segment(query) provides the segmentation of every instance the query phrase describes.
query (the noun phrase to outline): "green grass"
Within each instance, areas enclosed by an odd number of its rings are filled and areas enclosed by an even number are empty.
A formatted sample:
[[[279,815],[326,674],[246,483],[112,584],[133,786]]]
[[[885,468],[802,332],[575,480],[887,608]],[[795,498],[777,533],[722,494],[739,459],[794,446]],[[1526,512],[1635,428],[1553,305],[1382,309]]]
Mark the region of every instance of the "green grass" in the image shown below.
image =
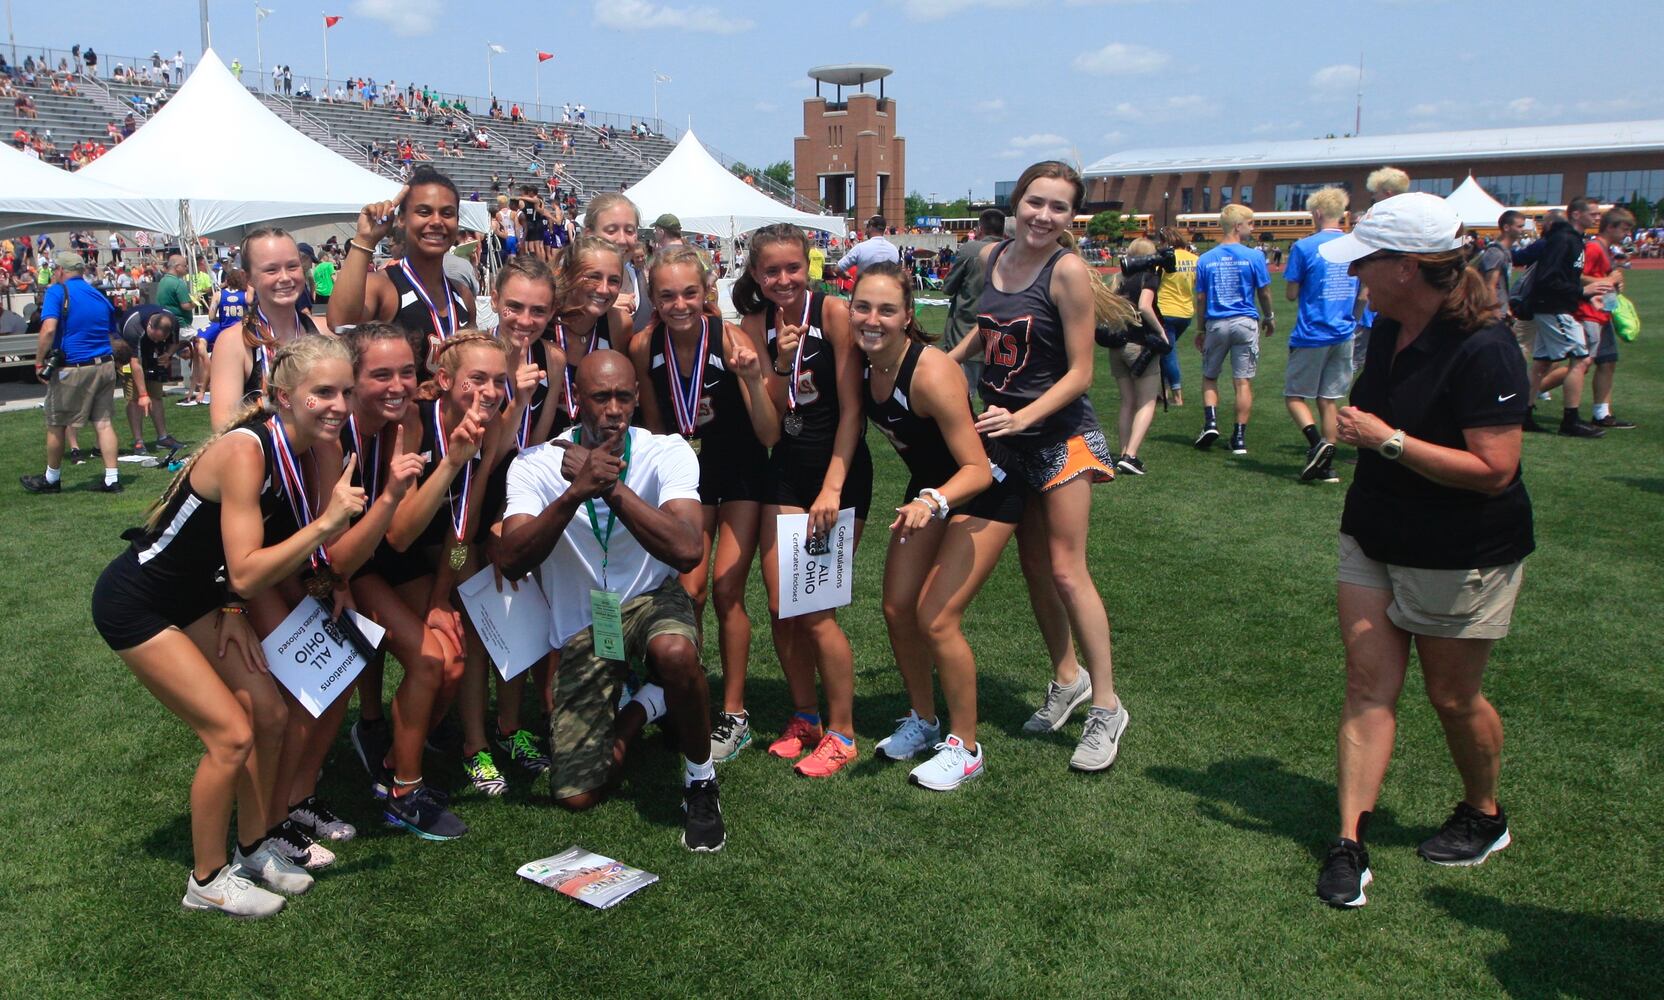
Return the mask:
[[[564,815],[522,782],[501,802],[462,795],[456,809],[474,829],[464,840],[436,846],[382,829],[344,738],[325,775],[323,794],[363,831],[312,891],[271,921],[245,925],[179,910],[190,850],[185,794],[200,749],[191,734],[144,692],[91,629],[90,586],[166,478],[160,470],[128,474],[122,497],[88,493],[96,467],[69,468],[62,497],[28,497],[10,483],[41,465],[38,414],[0,416],[0,558],[14,569],[0,596],[0,790],[0,992],[11,995],[178,994],[202,995],[871,996],[1631,996],[1654,994],[1664,946],[1660,681],[1657,649],[1664,410],[1664,275],[1648,271],[1631,282],[1650,329],[1624,351],[1618,409],[1643,427],[1595,442],[1529,436],[1523,457],[1538,529],[1511,637],[1499,645],[1486,684],[1507,725],[1503,795],[1517,842],[1480,869],[1436,869],[1412,853],[1460,794],[1437,723],[1412,676],[1402,703],[1400,738],[1371,839],[1376,882],[1366,910],[1336,913],[1311,895],[1318,855],[1334,827],[1333,743],[1343,672],[1333,606],[1334,542],[1344,489],[1295,483],[1303,447],[1277,399],[1285,351],[1267,346],[1247,458],[1192,451],[1200,391],[1196,351],[1184,343],[1189,406],[1160,415],[1144,455],[1152,474],[1096,490],[1092,560],[1114,624],[1118,684],[1134,719],[1112,773],[1082,777],[1064,768],[1079,722],[1052,739],[1018,735],[1048,676],[1012,551],[971,610],[966,627],[979,659],[988,777],[953,795],[924,794],[869,756],[838,780],[809,783],[755,749],[722,769],[729,844],[719,856],[693,856],[678,846],[677,760],[652,740],[637,754],[620,795],[588,816]],[[865,752],[906,708],[879,612],[881,538],[861,552],[857,603],[843,615],[858,662],[856,719]],[[662,881],[611,912],[594,912],[515,878],[516,865],[577,843],[660,873]],[[765,733],[783,722],[788,700],[763,627],[758,630],[749,705]],[[895,502],[904,481],[892,452],[871,434],[879,471],[875,510]],[[201,435],[205,413],[174,409],[181,436]],[[1113,424],[1114,389],[1101,363],[1097,405]]]

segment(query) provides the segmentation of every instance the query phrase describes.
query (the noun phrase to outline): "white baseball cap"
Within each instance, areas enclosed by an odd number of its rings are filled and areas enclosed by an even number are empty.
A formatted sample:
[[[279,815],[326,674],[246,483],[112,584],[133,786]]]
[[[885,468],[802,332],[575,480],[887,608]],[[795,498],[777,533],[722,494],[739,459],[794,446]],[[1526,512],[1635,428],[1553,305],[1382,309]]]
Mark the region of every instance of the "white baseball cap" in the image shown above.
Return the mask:
[[[1442,253],[1462,248],[1460,217],[1445,199],[1429,193],[1413,192],[1387,198],[1374,205],[1356,224],[1351,232],[1322,244],[1318,249],[1323,258],[1331,262],[1347,264],[1382,250],[1405,253]]]

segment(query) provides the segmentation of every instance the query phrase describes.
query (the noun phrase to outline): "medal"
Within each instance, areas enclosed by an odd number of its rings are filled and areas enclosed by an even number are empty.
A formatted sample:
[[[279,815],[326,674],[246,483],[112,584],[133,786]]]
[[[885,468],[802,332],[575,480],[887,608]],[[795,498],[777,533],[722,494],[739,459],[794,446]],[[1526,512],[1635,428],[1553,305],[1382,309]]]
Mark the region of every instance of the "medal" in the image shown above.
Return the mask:
[[[454,571],[460,571],[466,563],[467,555],[467,545],[459,543],[452,546],[449,550],[449,562],[450,568]]]
[[[697,352],[689,379],[684,383],[677,358],[673,335],[667,328],[665,338],[665,353],[672,406],[678,428],[683,436],[691,439],[696,432],[703,380],[709,349],[709,317],[701,317],[701,329]]]
[[[694,453],[697,456],[701,454],[702,446],[702,439],[698,438],[689,438],[688,442]]]
[[[801,375],[802,361],[813,297],[813,294],[807,295],[801,325],[805,332],[800,338],[795,349],[792,364],[790,381],[788,385],[788,411],[783,420],[783,430],[792,437],[800,435],[803,429],[803,418],[797,411],[798,405],[798,386]]]
[[[799,436],[803,429],[803,417],[795,410],[789,410],[783,420],[783,429],[785,433],[793,437]]]
[[[330,600],[334,590],[342,581],[339,576],[327,563],[317,569],[305,582],[305,589],[310,596],[320,601]]]
[[[466,463],[462,475],[463,480],[460,501],[455,489],[455,479],[447,488],[447,497],[453,529],[454,544],[449,551],[449,562],[452,570],[460,570],[465,562],[467,553],[466,544],[467,533],[468,495],[470,491],[472,472],[478,459],[477,455]],[[435,445],[440,461],[444,460],[448,447],[448,441],[442,421],[441,400],[433,400],[433,421],[435,429]]]
[[[305,482],[292,446],[289,441],[280,416],[274,413],[266,422],[274,443],[274,462],[298,529],[307,527],[313,519]],[[325,549],[321,545],[309,558],[313,573],[306,585],[309,594],[322,599],[313,587],[321,588],[322,595],[328,596],[340,578],[332,569]]]

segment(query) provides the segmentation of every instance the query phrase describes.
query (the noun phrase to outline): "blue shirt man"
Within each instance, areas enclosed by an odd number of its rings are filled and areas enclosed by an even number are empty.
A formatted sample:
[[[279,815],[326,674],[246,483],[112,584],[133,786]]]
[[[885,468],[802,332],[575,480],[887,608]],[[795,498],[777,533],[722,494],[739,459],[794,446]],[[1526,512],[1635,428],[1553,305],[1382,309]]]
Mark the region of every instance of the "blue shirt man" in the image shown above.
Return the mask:
[[[114,331],[114,308],[107,298],[85,280],[83,270],[76,270],[63,281],[49,286],[43,297],[41,311],[42,321],[55,320],[57,325],[53,332],[54,339],[58,339],[68,364],[81,364],[111,353],[111,338]],[[67,322],[65,318],[66,304],[68,309]]]
[[[1319,256],[1318,247],[1342,235],[1339,228],[1328,228],[1296,242],[1291,248],[1284,274],[1285,281],[1298,284],[1296,321],[1288,339],[1290,348],[1320,347],[1341,342],[1353,336],[1357,323],[1355,316],[1359,281],[1348,274],[1348,265],[1330,263]]]
[[[1297,303],[1297,315],[1289,340],[1289,359],[1285,371],[1285,402],[1289,415],[1308,443],[1306,460],[1299,477],[1303,481],[1340,482],[1333,470],[1339,404],[1350,391],[1354,370],[1354,337],[1357,331],[1360,282],[1349,274],[1349,264],[1328,261],[1319,252],[1322,246],[1343,236],[1340,227],[1350,202],[1346,190],[1332,185],[1311,194],[1306,201],[1318,231],[1292,245],[1285,273],[1287,299]],[[1316,399],[1316,418],[1307,403]]]
[[[38,348],[36,374],[45,382],[46,466],[44,474],[21,476],[22,487],[32,493],[60,493],[60,474],[67,429],[89,423],[95,429],[104,466],[104,480],[95,490],[117,494],[122,490],[117,473],[118,444],[112,421],[114,393],[117,383],[112,342],[115,331],[115,310],[109,301],[84,279],[86,264],[77,252],[63,252],[54,260],[60,280],[44,291],[41,308],[42,324]],[[55,345],[63,351],[62,365],[48,373],[41,368]]]
[[[1221,244],[1201,255],[1197,263],[1197,291],[1206,295],[1205,321],[1213,321],[1237,317],[1260,318],[1256,303],[1256,293],[1271,283],[1264,253],[1237,242]]]

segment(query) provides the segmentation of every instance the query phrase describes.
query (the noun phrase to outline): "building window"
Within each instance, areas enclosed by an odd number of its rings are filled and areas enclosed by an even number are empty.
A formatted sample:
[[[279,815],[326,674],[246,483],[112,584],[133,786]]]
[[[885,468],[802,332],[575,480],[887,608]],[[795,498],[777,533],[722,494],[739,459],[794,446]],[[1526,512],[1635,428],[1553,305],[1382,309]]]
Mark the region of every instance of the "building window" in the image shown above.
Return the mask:
[[[1505,206],[1557,205],[1563,203],[1562,187],[1563,175],[1559,173],[1540,174],[1482,176],[1475,179],[1494,198]]]
[[[1210,186],[1203,186],[1201,190],[1202,192],[1201,199],[1201,212],[1212,212],[1212,198],[1211,196],[1212,190]]]
[[[1243,185],[1241,188],[1241,203],[1245,206],[1252,207],[1253,203],[1253,185]]]
[[[1194,211],[1193,202],[1194,189],[1190,187],[1185,187],[1181,189],[1181,200],[1180,213],[1190,213]]]
[[[1229,185],[1221,185],[1219,194],[1221,210],[1227,204],[1231,202],[1233,187]]]
[[[1274,211],[1303,211],[1306,206],[1306,199],[1312,194],[1324,188],[1333,186],[1345,188],[1345,183],[1338,181],[1291,184],[1277,184],[1274,190]],[[1244,191],[1249,191],[1245,186]]]
[[[1428,193],[1443,197],[1449,196],[1453,190],[1453,178],[1416,178],[1411,181],[1410,191]]]
[[[1587,195],[1599,202],[1626,205],[1638,198],[1652,204],[1664,199],[1664,170],[1624,170],[1620,171],[1592,171],[1587,176]]]

